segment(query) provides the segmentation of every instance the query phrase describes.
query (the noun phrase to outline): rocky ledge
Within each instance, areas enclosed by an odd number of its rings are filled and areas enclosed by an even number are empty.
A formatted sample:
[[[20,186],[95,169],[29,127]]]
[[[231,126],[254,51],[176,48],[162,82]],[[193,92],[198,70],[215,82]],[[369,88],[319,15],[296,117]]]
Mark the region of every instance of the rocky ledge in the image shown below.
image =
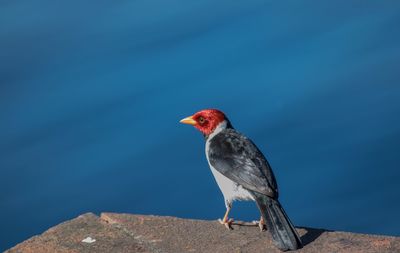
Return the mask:
[[[230,231],[216,221],[192,220],[169,217],[107,213],[102,213],[100,217],[91,213],[87,213],[69,221],[60,224],[48,230],[42,234],[31,238],[6,251],[8,253],[19,252],[23,253],[86,252],[106,253],[115,252],[164,252],[168,253],[191,252],[229,253],[234,252],[281,252],[272,245],[269,234],[265,232],[260,232],[258,227],[251,224],[240,222]],[[332,231],[310,228],[298,228],[305,247],[295,252],[395,252],[400,252],[400,237],[381,236]]]

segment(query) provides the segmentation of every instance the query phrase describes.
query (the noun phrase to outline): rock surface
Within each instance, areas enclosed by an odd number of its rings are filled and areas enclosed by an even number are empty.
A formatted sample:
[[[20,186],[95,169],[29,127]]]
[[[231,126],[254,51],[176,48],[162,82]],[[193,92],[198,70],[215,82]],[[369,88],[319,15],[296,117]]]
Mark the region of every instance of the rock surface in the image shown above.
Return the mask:
[[[42,234],[31,238],[6,251],[8,253],[22,253],[87,252],[106,253],[115,252],[164,252],[168,253],[191,252],[229,253],[234,252],[281,252],[272,245],[269,232],[260,232],[257,226],[246,223],[239,225],[234,225],[234,230],[230,231],[216,221],[209,221],[182,219],[173,217],[167,217],[140,215],[104,213],[99,217],[91,213],[87,213],[69,221],[60,224],[48,230]],[[305,245],[303,249],[295,252],[400,252],[400,237],[380,236],[329,231],[320,229],[304,228],[297,228]]]

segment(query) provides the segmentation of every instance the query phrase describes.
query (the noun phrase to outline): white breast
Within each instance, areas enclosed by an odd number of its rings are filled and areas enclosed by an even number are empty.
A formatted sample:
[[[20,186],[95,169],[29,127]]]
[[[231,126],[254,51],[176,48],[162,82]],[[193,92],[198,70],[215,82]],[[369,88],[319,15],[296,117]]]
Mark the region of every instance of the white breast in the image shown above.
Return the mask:
[[[209,162],[210,168],[219,187],[226,201],[231,202],[235,200],[254,200],[251,194],[245,189],[240,185],[237,184],[228,178],[223,175],[214,168],[213,168],[211,164]]]
[[[240,185],[234,182],[222,174],[218,171],[210,164],[208,154],[210,140],[217,134],[221,131],[226,128],[226,122],[221,122],[214,131],[208,138],[206,142],[206,156],[212,173],[224,197],[225,201],[230,203],[235,200],[255,200],[250,193]]]

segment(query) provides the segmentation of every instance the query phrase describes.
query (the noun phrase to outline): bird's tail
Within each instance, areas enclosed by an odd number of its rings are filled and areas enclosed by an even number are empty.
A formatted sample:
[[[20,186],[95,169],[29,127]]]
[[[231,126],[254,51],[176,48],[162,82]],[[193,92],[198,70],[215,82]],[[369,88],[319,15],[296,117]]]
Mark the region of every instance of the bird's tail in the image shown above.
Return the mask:
[[[255,200],[259,208],[268,230],[271,234],[274,243],[281,251],[294,250],[302,248],[302,243],[298,234],[295,228],[286,214],[284,210],[279,201],[271,198],[265,195],[258,193],[254,193]]]

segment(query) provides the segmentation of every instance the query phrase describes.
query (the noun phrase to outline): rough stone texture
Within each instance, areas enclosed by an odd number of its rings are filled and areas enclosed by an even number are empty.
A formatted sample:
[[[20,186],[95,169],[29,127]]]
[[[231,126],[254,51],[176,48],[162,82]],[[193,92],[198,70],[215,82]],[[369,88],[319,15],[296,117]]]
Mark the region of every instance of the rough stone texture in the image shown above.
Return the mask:
[[[140,215],[104,213],[99,217],[93,214],[88,213],[54,227],[40,235],[30,238],[5,252],[14,253],[18,252],[25,253],[35,252],[39,253],[56,252],[94,252],[98,253],[105,252],[163,252],[169,253],[190,252],[208,252],[212,253],[219,252],[225,253],[238,252],[281,252],[272,245],[268,232],[260,232],[257,226],[245,223],[234,225],[234,230],[230,231],[216,221],[209,221],[182,219],[173,217],[167,217]],[[400,237],[393,237],[369,235],[329,231],[320,229],[304,228],[298,228],[305,247],[297,252],[400,252]],[[93,243],[81,242],[88,237],[95,239]]]

